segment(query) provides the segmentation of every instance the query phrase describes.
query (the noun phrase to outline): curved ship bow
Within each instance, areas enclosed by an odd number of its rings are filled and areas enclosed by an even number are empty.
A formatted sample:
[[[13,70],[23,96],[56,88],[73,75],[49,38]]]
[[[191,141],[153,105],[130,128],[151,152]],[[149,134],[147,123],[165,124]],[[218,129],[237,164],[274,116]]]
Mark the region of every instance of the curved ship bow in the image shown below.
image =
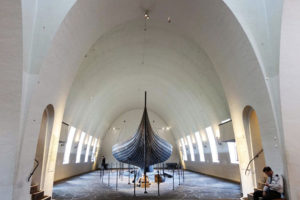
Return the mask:
[[[141,122],[139,126],[137,131],[133,137],[127,141],[122,143],[116,144],[112,147],[112,153],[115,158],[119,161],[128,164],[137,166],[143,169],[145,169],[152,165],[166,161],[170,157],[172,153],[172,145],[165,140],[156,135],[153,130],[152,130],[147,111],[146,102],[146,91],[145,94],[145,106]]]

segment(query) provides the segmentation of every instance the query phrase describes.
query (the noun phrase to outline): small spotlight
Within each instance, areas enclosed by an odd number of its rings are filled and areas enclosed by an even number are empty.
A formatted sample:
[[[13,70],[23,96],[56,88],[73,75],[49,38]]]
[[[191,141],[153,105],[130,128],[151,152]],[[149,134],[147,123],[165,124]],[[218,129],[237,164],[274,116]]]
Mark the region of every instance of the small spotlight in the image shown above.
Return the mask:
[[[169,15],[168,19],[168,23],[171,23],[171,17]]]
[[[145,16],[145,19],[149,20],[150,18],[149,13],[148,15],[149,11],[147,9],[145,12],[144,18]]]

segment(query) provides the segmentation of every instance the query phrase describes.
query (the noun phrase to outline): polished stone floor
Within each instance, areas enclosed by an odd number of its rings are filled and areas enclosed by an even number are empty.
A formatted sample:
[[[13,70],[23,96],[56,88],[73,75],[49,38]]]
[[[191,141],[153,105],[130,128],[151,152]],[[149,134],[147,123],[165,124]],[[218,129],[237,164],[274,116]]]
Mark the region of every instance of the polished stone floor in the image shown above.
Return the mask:
[[[107,171],[101,181],[99,171],[96,171],[69,179],[59,183],[55,184],[53,192],[53,199],[58,200],[112,200],[121,199],[119,200],[130,199],[196,199],[209,200],[220,199],[225,200],[234,199],[238,200],[240,196],[240,185],[192,172],[186,171],[184,173],[184,183],[182,175],[180,178],[180,186],[179,183],[179,174],[175,172],[174,181],[174,191],[173,188],[173,178],[167,178],[165,182],[160,184],[160,196],[157,195],[158,190],[157,185],[154,181],[154,174],[150,172],[149,176],[151,184],[150,188],[147,188],[148,193],[144,195],[144,188],[136,188],[136,197],[133,196],[134,184],[128,184],[128,172],[124,171],[123,176],[119,176],[118,183],[118,188],[116,188],[116,171],[112,171],[109,175]],[[172,174],[172,170],[167,173]],[[131,182],[133,177],[131,176]]]

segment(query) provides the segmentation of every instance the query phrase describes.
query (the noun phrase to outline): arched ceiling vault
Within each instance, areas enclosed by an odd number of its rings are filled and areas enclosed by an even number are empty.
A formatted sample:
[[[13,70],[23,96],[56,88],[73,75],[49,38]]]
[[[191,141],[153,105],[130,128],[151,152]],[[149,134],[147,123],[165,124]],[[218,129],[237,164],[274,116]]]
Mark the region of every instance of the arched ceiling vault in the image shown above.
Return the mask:
[[[179,31],[176,25],[154,19],[147,21],[147,31],[144,31],[144,19],[141,17],[118,26],[109,31],[98,39],[85,56],[74,82],[66,106],[64,120],[90,133],[102,136],[110,125],[120,114],[131,109],[143,107],[143,91],[148,90],[148,108],[161,116],[173,129],[177,134],[188,134],[202,126],[204,127],[229,117],[228,107],[220,81],[210,60],[203,49],[183,32]]]
[[[146,1],[142,0],[118,1],[110,0],[105,1],[91,0],[89,1],[77,1],[72,7],[58,29],[40,72],[42,80],[45,71],[50,70],[47,66],[57,66],[71,72],[64,78],[66,83],[62,90],[69,87],[71,79],[73,83],[66,106],[64,120],[92,134],[101,135],[116,116],[129,109],[141,107],[141,101],[134,103],[133,98],[138,98],[144,89],[148,89],[155,101],[149,103],[150,109],[163,117],[166,122],[173,126],[177,135],[186,134],[229,117],[227,104],[220,80],[226,90],[226,98],[230,97],[233,105],[237,97],[235,91],[242,92],[247,91],[247,86],[238,88],[237,82],[248,76],[247,70],[257,70],[249,76],[261,75],[261,70],[252,51],[253,50],[243,30],[233,14],[227,7],[223,1],[214,0],[192,1]],[[148,38],[145,43],[141,33],[144,9],[150,8],[150,21]],[[141,74],[141,52],[145,54],[144,71],[148,72],[146,76]],[[139,88],[132,89],[136,84],[131,85],[132,79],[136,80],[141,79]],[[93,47],[99,55],[98,59],[92,57]],[[60,99],[66,99],[65,92],[62,92]],[[153,87],[157,91],[158,85],[162,87],[159,92],[155,93]],[[252,62],[247,63],[248,67],[243,67],[247,59]],[[170,15],[172,22],[167,24],[167,19]],[[108,94],[119,101],[107,98]],[[165,94],[169,94],[167,98],[161,99]],[[175,69],[170,72],[168,65]],[[111,43],[106,45],[106,37]],[[126,77],[118,76],[122,72]],[[260,78],[259,84],[265,84]],[[144,44],[148,45],[143,52]],[[102,84],[98,81],[101,76]],[[116,80],[120,81],[118,86]],[[266,101],[268,96],[264,95]],[[101,47],[97,47],[98,42]],[[151,86],[148,81],[152,81]]]

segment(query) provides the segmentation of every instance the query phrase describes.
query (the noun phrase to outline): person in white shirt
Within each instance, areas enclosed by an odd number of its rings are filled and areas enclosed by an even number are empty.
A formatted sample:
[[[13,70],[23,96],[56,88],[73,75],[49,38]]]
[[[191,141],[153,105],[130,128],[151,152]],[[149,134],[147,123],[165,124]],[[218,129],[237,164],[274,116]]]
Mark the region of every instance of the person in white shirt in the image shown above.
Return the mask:
[[[274,174],[271,168],[269,167],[264,167],[263,172],[268,176],[267,180],[263,189],[263,191],[258,191],[254,192],[254,200],[259,200],[259,197],[263,197],[263,200],[271,200],[281,198],[281,194],[283,193],[283,181],[281,176],[277,174]]]

